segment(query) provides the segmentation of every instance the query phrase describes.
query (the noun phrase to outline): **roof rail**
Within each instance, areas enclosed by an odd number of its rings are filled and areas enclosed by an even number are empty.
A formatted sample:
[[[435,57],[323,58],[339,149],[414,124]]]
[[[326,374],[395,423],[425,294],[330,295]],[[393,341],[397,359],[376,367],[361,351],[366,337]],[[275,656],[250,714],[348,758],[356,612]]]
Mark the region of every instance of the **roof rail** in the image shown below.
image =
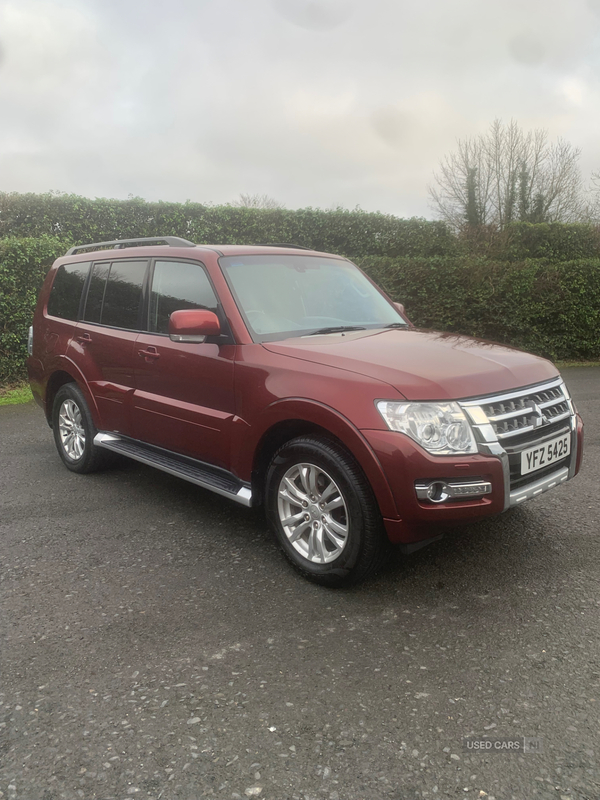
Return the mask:
[[[71,247],[67,252],[66,256],[73,255],[80,251],[109,247],[113,246],[113,249],[123,249],[128,246],[141,246],[148,243],[159,243],[163,242],[172,247],[196,247],[195,243],[179,237],[172,236],[156,237],[150,237],[109,241]]]
[[[254,246],[269,247],[277,247],[294,249],[307,250],[312,250],[313,248],[308,247],[290,243],[259,243]]]

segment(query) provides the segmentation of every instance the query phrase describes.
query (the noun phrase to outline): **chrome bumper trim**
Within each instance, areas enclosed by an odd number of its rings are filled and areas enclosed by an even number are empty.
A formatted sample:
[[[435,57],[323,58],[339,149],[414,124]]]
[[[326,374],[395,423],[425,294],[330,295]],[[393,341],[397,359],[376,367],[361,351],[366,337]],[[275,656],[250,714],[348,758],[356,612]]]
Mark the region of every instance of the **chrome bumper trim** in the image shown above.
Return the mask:
[[[445,493],[448,496],[444,499],[457,498],[463,498],[467,499],[484,495],[491,494],[492,490],[492,484],[486,481],[480,480],[465,482],[451,481],[447,481],[443,479],[434,479],[436,480],[422,481],[415,483],[415,490],[418,498],[422,500],[431,500],[429,493],[430,487],[434,486],[438,484],[443,485]]]
[[[510,492],[509,501],[509,507],[513,507],[520,504],[525,501],[537,496],[553,488],[569,479],[569,467],[565,467],[552,474],[544,477],[519,489],[514,490]]]

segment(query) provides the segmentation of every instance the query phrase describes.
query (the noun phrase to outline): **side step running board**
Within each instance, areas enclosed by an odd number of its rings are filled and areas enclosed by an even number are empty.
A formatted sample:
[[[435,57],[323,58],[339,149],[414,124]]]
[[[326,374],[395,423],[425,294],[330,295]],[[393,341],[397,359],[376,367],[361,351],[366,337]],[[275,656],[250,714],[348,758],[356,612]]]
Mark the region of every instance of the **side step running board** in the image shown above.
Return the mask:
[[[248,507],[252,505],[252,493],[250,487],[226,471],[178,454],[114,434],[104,433],[97,433],[94,439],[95,445],[123,455],[193,483]]]

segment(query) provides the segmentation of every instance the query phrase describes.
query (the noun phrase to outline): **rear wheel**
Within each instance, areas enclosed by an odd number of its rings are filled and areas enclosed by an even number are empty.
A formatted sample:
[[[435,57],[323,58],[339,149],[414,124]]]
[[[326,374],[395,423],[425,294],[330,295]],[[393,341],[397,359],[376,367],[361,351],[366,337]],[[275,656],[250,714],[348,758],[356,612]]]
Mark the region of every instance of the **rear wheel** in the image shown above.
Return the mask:
[[[69,470],[83,474],[95,471],[105,466],[110,459],[110,454],[93,444],[93,439],[97,432],[87,404],[83,394],[77,385],[73,383],[62,385],[55,396],[52,415],[54,439],[60,457]]]
[[[337,444],[320,437],[301,437],[287,443],[276,452],[268,469],[266,483],[266,513],[279,543],[291,563],[304,575],[315,582],[331,586],[344,586],[363,580],[380,565],[387,543],[376,502],[368,482],[350,454]]]

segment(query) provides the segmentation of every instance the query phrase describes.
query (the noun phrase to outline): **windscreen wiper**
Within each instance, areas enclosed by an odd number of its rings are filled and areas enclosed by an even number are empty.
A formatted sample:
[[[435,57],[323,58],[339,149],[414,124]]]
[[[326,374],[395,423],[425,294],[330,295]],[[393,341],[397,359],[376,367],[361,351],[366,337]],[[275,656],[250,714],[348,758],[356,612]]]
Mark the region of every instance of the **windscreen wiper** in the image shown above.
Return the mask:
[[[310,336],[333,333],[352,331],[366,330],[365,326],[337,326],[323,327],[305,335]]]

